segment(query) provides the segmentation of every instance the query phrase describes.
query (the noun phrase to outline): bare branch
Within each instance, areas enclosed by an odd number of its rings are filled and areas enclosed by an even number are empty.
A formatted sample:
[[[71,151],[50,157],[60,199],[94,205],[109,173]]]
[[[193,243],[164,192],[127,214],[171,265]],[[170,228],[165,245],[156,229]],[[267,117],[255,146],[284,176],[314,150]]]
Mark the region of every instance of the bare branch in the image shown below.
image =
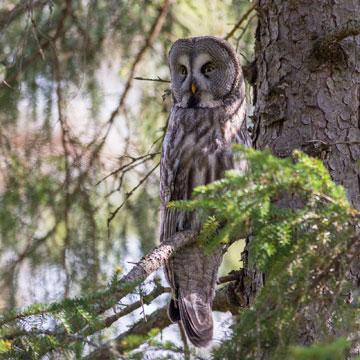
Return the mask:
[[[256,1],[250,9],[245,13],[234,27],[229,33],[229,34],[224,37],[224,40],[229,40],[240,27],[242,24],[248,17],[253,10],[258,6],[258,2]]]
[[[0,13],[0,31],[1,31],[10,25],[11,22],[15,20],[18,16],[22,15],[26,10],[27,4],[26,6],[26,2],[22,1],[13,8],[14,9],[8,10],[1,10]],[[32,3],[32,8],[35,8],[45,6],[48,2],[49,4],[49,0],[39,0],[37,1]]]
[[[232,281],[240,279],[241,271],[237,271],[233,270],[228,275],[221,277],[217,280],[217,284],[219,284],[226,283]]]
[[[349,142],[343,141],[335,142],[331,143],[327,143],[321,140],[320,140],[314,139],[316,140],[309,140],[305,142],[308,143],[320,143],[322,145],[327,146],[327,147],[341,144],[346,145],[359,145],[360,143],[360,141]]]
[[[318,45],[320,47],[320,51],[326,51],[333,43],[338,42],[350,36],[355,36],[360,34],[360,19],[352,19],[354,20],[350,20],[344,24],[338,26],[331,31],[322,39]]]
[[[324,151],[325,153],[329,151],[331,146],[342,145],[360,145],[360,141],[349,142],[345,141],[338,141],[330,143],[328,143],[318,139],[313,139],[315,140],[309,140],[304,142],[306,143],[302,145],[302,150],[308,154],[308,155],[313,156],[315,157],[321,155]]]
[[[141,335],[145,336],[150,330],[154,328],[163,329],[172,324],[168,317],[167,312],[167,307],[165,306],[155,311],[148,317],[146,322],[142,319],[134,325],[127,331],[118,336],[118,337],[109,343],[103,345],[98,349],[91,353],[87,356],[82,359],[85,360],[102,360],[111,359],[114,355],[114,353],[121,353],[125,350],[123,341],[127,336],[132,335]]]

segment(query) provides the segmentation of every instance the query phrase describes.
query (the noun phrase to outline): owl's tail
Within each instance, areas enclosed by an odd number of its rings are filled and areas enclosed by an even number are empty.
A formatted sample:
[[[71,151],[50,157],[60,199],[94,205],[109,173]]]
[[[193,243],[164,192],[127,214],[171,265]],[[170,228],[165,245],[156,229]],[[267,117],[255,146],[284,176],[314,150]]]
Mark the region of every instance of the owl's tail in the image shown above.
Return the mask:
[[[192,293],[184,296],[181,292],[181,289],[178,289],[177,300],[176,305],[174,299],[171,299],[168,310],[169,317],[174,322],[181,320],[184,329],[190,341],[197,347],[206,347],[211,342],[213,335],[213,321],[211,304],[203,301],[197,294]]]

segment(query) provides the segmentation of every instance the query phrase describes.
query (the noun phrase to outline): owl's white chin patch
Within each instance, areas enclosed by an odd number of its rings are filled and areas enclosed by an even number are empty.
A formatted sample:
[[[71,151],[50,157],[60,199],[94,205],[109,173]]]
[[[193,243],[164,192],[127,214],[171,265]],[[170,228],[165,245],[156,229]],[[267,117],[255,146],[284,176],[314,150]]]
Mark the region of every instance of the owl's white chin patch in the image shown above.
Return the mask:
[[[219,106],[223,103],[222,102],[221,100],[215,100],[211,94],[207,92],[205,92],[201,94],[200,98],[199,107],[200,107],[210,108]]]
[[[211,94],[207,92],[203,92],[200,94],[200,98],[198,103],[195,107],[208,108],[213,108],[222,105],[222,101],[220,100],[215,100]],[[184,108],[188,108],[189,106],[188,105],[191,94],[189,93],[184,94],[183,98],[182,96],[182,101],[177,104],[177,106]]]

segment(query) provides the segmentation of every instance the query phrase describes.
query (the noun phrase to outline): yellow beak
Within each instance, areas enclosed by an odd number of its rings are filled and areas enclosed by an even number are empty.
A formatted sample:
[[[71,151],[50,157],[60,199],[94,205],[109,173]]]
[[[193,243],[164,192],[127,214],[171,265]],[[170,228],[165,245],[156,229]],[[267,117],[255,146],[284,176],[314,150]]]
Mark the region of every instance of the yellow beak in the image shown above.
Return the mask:
[[[196,90],[196,89],[194,82],[191,86],[191,90],[192,94],[195,94]]]

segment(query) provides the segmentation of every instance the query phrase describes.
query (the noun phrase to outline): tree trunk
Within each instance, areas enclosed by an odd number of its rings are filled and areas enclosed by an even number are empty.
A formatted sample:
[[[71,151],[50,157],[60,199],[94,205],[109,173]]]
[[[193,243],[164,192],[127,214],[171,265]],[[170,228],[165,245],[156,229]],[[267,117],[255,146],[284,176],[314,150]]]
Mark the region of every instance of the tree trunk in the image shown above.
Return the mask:
[[[350,203],[360,210],[360,168],[356,162],[360,159],[360,48],[359,23],[347,23],[360,15],[360,2],[356,0],[306,0],[300,1],[260,0],[258,13],[259,17],[255,49],[257,76],[254,96],[255,100],[253,143],[258,150],[268,146],[277,157],[290,157],[294,149],[299,149],[313,156],[321,158],[336,184],[342,184],[346,189]],[[352,268],[351,277],[357,284],[360,280],[360,263],[356,262]],[[288,206],[296,206],[296,199],[289,199]],[[308,339],[302,338],[300,342],[307,343]],[[321,39],[327,40],[320,44]]]

